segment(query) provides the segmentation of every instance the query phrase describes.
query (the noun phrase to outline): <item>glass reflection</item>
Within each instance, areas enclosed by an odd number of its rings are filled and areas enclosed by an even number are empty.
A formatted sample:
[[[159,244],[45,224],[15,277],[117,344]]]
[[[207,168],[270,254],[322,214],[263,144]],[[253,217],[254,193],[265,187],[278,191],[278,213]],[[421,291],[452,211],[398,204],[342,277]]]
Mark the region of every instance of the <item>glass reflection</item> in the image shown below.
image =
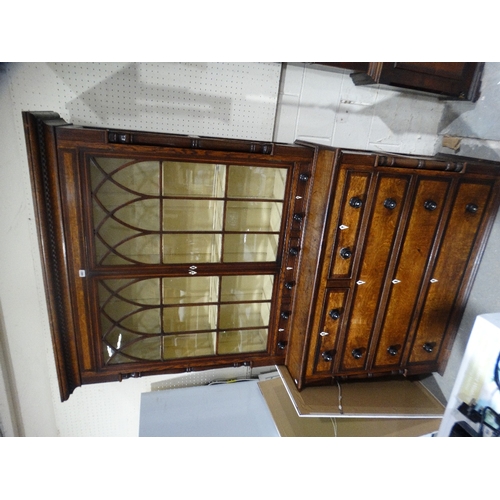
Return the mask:
[[[230,354],[248,352],[256,352],[265,351],[267,348],[267,343],[268,333],[267,329],[258,329],[254,330],[245,330],[221,332],[219,335],[218,354]]]
[[[205,197],[220,198],[224,197],[226,169],[225,165],[202,163],[192,163],[184,162],[162,161],[163,173],[163,196],[186,197]]]
[[[276,261],[278,246],[278,234],[273,234],[246,233],[242,234],[225,234],[223,258],[224,262],[269,262]]]
[[[287,169],[251,166],[238,166],[230,165],[229,170],[227,196],[231,198],[255,198],[279,200],[284,200],[287,173]]]

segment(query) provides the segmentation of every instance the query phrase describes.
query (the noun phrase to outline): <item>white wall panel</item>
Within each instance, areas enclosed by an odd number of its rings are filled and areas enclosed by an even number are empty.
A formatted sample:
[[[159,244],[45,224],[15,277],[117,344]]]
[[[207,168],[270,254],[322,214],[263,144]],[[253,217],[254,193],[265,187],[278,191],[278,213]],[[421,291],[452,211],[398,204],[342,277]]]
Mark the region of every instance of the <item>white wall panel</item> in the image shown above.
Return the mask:
[[[335,118],[335,128],[331,143],[332,146],[346,148],[358,148],[367,149],[369,146],[368,141],[374,120],[373,111],[376,100],[377,100],[378,92],[372,88],[361,86],[355,86],[347,73],[340,74],[342,75],[337,74],[337,78],[342,78],[342,91],[338,108]]]
[[[77,125],[89,125],[106,127],[257,140],[272,140],[281,69],[280,63],[21,63],[0,65],[0,128],[2,132],[0,139],[0,235],[0,303],[8,365],[12,367],[12,396],[21,434],[29,436],[138,436],[140,393],[151,389],[151,383],[161,383],[176,376],[159,376],[106,384],[91,385],[78,388],[66,403],[60,403],[47,314],[29,176],[21,111],[45,110],[58,112],[64,119]],[[7,402],[0,400],[0,411]]]
[[[297,131],[299,139],[313,142],[321,144],[330,145],[335,127],[335,118],[339,105],[342,87],[342,78],[331,78],[330,72],[317,69],[313,67],[306,67],[304,72],[303,83],[300,93]]]
[[[48,63],[15,65],[7,67],[11,76],[13,97],[16,104],[22,107],[40,105],[46,109],[49,102],[57,102],[57,111],[66,119],[76,124],[218,137],[249,138],[256,140],[271,140],[273,131],[281,67],[278,63],[180,63]]]
[[[433,155],[436,149],[438,138],[437,134],[439,121],[443,112],[444,104],[436,98],[423,95],[405,93],[375,85],[367,86],[354,86],[348,71],[323,68],[307,64],[287,64],[284,69],[275,135],[276,140],[287,142],[298,140],[305,140],[319,144],[354,149],[368,149],[409,154]],[[288,121],[296,117],[295,127]]]

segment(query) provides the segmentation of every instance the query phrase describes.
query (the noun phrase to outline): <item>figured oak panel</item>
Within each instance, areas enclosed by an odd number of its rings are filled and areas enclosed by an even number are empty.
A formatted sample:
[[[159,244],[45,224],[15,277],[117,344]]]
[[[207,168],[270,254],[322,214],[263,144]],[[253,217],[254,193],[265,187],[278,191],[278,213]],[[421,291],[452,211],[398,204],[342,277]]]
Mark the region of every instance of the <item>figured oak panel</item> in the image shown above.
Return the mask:
[[[435,362],[438,356],[443,338],[475,241],[492,188],[492,184],[476,182],[462,182],[459,187],[439,254],[425,301],[422,314],[409,360],[410,363]]]
[[[338,219],[334,219],[338,227],[330,229],[337,232],[337,239],[333,252],[330,276],[331,279],[350,278],[352,273],[352,265],[356,251],[359,234],[360,226],[366,205],[368,187],[371,176],[370,173],[350,171],[346,171],[346,188],[343,194],[341,206],[342,210]]]
[[[315,337],[310,352],[308,375],[326,373],[330,373],[337,353],[336,348],[339,332],[341,330],[346,314],[346,303],[349,291],[348,289],[328,289],[324,305],[320,332],[315,332]]]
[[[360,271],[357,276],[354,302],[351,313],[347,339],[344,349],[341,366],[341,371],[364,368],[367,356],[373,326],[377,315],[380,297],[385,280],[387,267],[392,256],[393,245],[398,229],[405,198],[409,186],[410,176],[379,175],[377,185],[374,203]]]
[[[388,366],[398,366],[401,360],[416,301],[418,296],[422,280],[431,251],[446,200],[450,183],[450,179],[420,179],[417,188],[399,260],[392,280],[387,309],[380,335],[374,365],[375,367]]]

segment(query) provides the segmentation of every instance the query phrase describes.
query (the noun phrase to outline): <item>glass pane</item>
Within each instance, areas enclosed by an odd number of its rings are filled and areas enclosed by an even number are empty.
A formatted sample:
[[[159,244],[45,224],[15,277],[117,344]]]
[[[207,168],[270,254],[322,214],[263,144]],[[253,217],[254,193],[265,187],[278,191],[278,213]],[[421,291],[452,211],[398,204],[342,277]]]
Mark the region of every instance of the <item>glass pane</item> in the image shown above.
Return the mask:
[[[163,231],[221,231],[224,205],[223,201],[205,200],[195,200],[165,199],[163,202]]]
[[[132,343],[137,340],[141,338],[141,337],[137,335],[130,332],[127,332],[120,328],[112,328],[106,336],[105,338],[105,342],[107,346],[106,349],[110,356],[116,351],[118,351],[127,345]]]
[[[207,277],[190,277],[168,278],[163,278],[163,288],[164,304],[184,304],[204,302],[218,302],[219,277],[214,276]]]
[[[221,242],[222,238],[220,234],[170,234],[163,237],[163,260],[165,264],[186,263],[193,264],[201,262],[220,262],[221,258]]]
[[[159,196],[159,162],[139,162],[128,159],[95,158],[90,165],[91,180],[93,192],[92,197],[95,238],[95,244],[97,263],[104,265],[120,265],[134,263],[159,264],[159,234],[149,234],[149,232],[159,232],[160,226],[159,198],[145,198],[145,196]]]
[[[161,340],[160,336],[142,336],[125,331],[121,329],[113,329],[105,338],[103,346],[104,362],[113,364],[137,361],[132,358],[139,358],[139,360],[161,360],[161,354],[160,348],[161,344]]]
[[[224,165],[197,163],[175,162],[168,162],[166,161],[162,163],[163,171],[163,195],[167,196],[214,197],[223,197],[225,182],[225,176],[226,168]]]
[[[182,332],[208,330],[216,329],[217,321],[217,305],[198,305],[200,306],[180,307],[168,307],[163,310],[163,330],[168,333],[175,332]]]
[[[159,231],[159,212],[160,204],[158,199],[145,199],[127,203],[115,209],[111,215],[113,219],[120,223],[138,231]]]
[[[161,303],[160,298],[159,279],[155,278],[138,280],[130,279],[106,279],[99,282],[99,303],[101,307],[106,306],[111,299],[120,300],[133,305],[153,305]]]
[[[173,359],[197,356],[206,356],[215,355],[215,332],[208,333],[191,334],[175,335],[171,335],[164,337],[164,359]]]
[[[100,194],[107,193],[116,193],[125,188],[132,191],[136,194],[158,196],[160,194],[159,189],[160,162],[156,161],[140,161],[122,158],[117,158],[95,157],[91,163],[91,172],[92,186],[95,193],[97,188]]]
[[[139,263],[150,264],[159,264],[160,234],[148,234],[134,233],[126,234],[122,240],[114,244],[109,240],[123,236],[122,230],[113,223],[107,229],[103,236],[101,233],[96,235],[96,248],[97,262],[102,265],[119,265]]]
[[[119,352],[115,353],[110,349],[108,347],[109,351],[109,352],[105,353],[104,359],[106,364],[116,364],[129,363],[135,361],[135,360],[123,355]]]
[[[229,234],[225,235],[223,260],[226,262],[263,262],[276,261],[278,244],[278,234],[252,234],[246,233],[244,234]]]
[[[225,226],[225,231],[257,232],[259,231],[276,232],[280,231],[283,204],[280,202],[256,202],[234,201],[228,201],[227,206]]]
[[[286,185],[287,169],[243,166],[230,166],[229,170],[227,196],[238,198],[262,198],[280,200],[284,200],[285,189]]]
[[[157,334],[161,332],[160,321],[160,307],[149,307],[160,303],[159,292],[159,279],[154,279],[137,281],[129,280],[103,280],[99,286],[99,299],[101,314],[101,323],[104,335],[136,333],[143,334]],[[118,337],[110,342],[116,347],[118,342]]]
[[[269,322],[270,310],[270,302],[265,302],[263,303],[240,303],[224,305],[220,305],[220,328],[222,329],[267,326]]]
[[[257,329],[255,330],[232,331],[219,333],[218,354],[226,354],[248,352],[256,352],[265,351],[267,348],[268,329]]]
[[[148,360],[161,360],[161,337],[157,336],[158,337],[149,337],[143,338],[134,343],[127,346],[121,349],[121,353],[137,358]],[[129,362],[134,360],[128,359]]]
[[[274,275],[243,275],[241,276],[226,276],[222,277],[221,292],[221,302],[227,302],[255,301],[258,300],[271,300],[273,287]]]
[[[106,192],[102,189],[99,191],[93,193],[93,208],[94,226],[97,228],[113,216],[113,212],[119,207],[124,207],[138,199],[136,195],[122,191],[117,193],[110,192]],[[113,184],[109,183],[112,187],[116,187]]]

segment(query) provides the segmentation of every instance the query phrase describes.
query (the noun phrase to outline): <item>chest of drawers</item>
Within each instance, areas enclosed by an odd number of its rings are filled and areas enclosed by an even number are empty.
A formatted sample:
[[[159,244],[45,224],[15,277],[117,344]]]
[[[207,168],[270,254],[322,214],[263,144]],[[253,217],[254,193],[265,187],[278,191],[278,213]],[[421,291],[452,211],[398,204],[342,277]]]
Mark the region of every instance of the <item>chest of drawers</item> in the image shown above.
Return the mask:
[[[331,382],[334,377],[364,377],[401,374],[408,375],[444,370],[488,233],[498,208],[498,171],[494,165],[458,160],[400,157],[341,150],[319,151],[304,242],[297,296],[300,300],[295,309],[286,364],[298,387]]]

